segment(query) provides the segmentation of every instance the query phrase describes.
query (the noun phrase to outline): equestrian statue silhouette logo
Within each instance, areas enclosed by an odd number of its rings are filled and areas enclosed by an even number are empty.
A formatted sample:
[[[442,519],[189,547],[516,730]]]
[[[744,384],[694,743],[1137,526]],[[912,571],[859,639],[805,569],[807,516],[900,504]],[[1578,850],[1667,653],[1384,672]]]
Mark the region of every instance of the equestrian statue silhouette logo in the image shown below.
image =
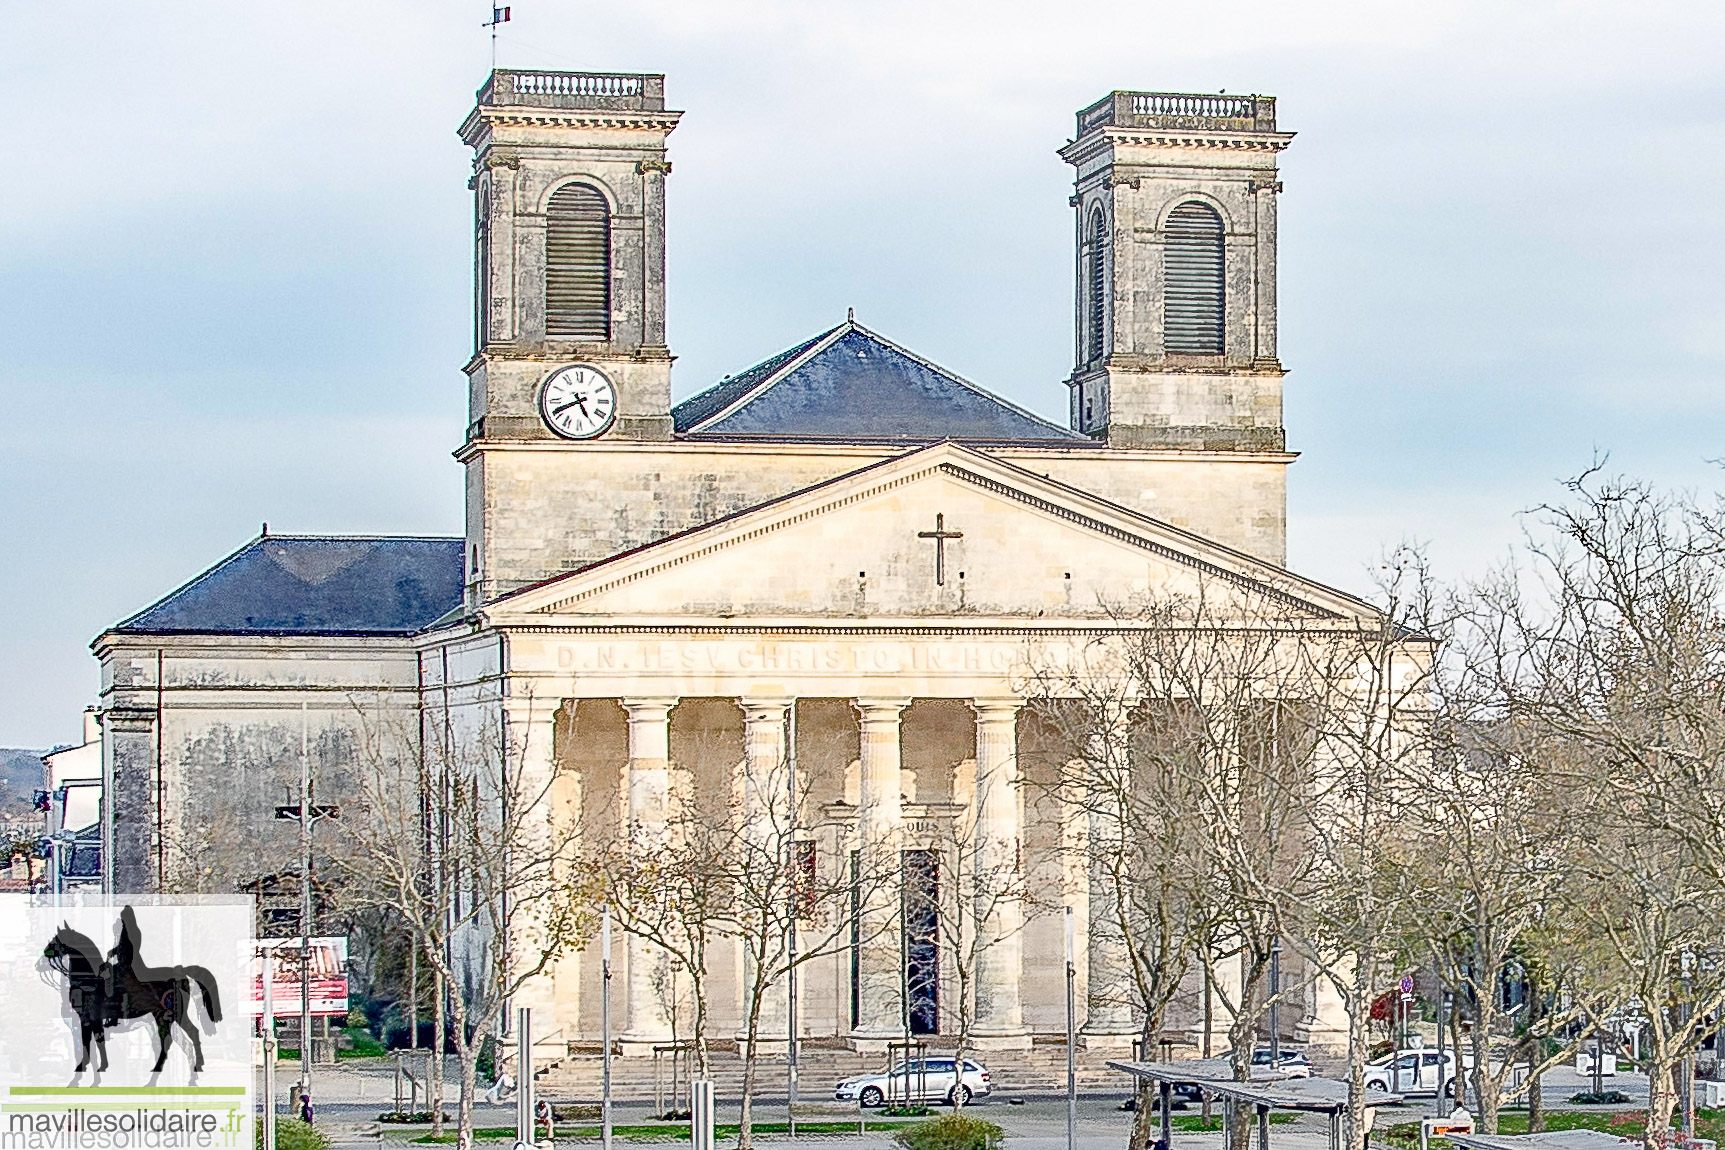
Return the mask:
[[[97,1072],[108,1070],[106,1033],[126,1020],[154,1016],[160,1051],[151,1073],[162,1071],[171,1046],[173,1025],[178,1024],[189,1037],[194,1055],[192,1071],[203,1071],[204,1059],[199,1030],[191,1015],[192,985],[201,989],[204,1009],[212,1027],[222,1019],[217,982],[209,970],[195,965],[151,967],[144,964],[140,954],[142,939],[134,909],[129,905],[122,908],[119,940],[104,960],[99,945],[63,922],[43,952],[49,966],[67,978],[67,1001],[79,1021],[82,1052],[75,1072],[83,1072],[90,1061],[92,1038],[101,1056]]]

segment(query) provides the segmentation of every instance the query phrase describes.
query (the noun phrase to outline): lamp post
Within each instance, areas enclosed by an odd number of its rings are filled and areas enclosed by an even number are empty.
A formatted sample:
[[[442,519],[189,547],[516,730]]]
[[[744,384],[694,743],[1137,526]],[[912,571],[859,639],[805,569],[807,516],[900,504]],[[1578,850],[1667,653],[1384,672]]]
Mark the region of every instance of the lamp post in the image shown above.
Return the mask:
[[[1273,1070],[1280,1068],[1280,1029],[1279,1025],[1280,1005],[1280,967],[1281,949],[1279,935],[1273,937],[1270,951],[1269,974],[1270,1003],[1269,1008],[1269,1037],[1270,1065]]]
[[[612,972],[611,963],[611,913],[608,904],[603,908],[602,929],[602,971],[601,1004],[602,1054],[601,1142],[603,1150],[612,1150],[611,1046],[610,1001]]]

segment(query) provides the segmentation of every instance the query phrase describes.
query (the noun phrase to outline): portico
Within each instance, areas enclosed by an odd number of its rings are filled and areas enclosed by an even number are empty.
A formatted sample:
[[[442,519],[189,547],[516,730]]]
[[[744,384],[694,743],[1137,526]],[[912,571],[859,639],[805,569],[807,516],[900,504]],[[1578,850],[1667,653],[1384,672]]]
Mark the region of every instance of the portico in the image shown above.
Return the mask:
[[[822,956],[798,970],[799,1033],[843,1038],[859,1050],[879,1050],[909,1034],[953,1033],[964,1019],[978,1049],[1023,1048],[1062,1025],[1062,955],[1047,940],[1049,910],[1071,905],[1088,938],[1077,956],[1085,1044],[1127,1049],[1139,1031],[1105,860],[1109,822],[1059,799],[1061,763],[1122,756],[1130,703],[1079,746],[1038,735],[1032,696],[1044,702],[1061,669],[1096,660],[1119,630],[1110,589],[1169,595],[1202,579],[1286,582],[1285,573],[955,444],[937,444],[489,603],[480,633],[452,643],[506,650],[509,698],[528,699],[582,799],[583,834],[649,847],[664,841],[676,819],[721,793],[750,842],[790,832],[824,874],[854,876],[849,904],[818,908],[827,926],[843,925]],[[623,1050],[644,1054],[688,1029],[662,953],[633,936],[622,959]],[[706,989],[718,1032],[738,1025],[749,959],[716,956]],[[557,1020],[571,1034],[593,1030],[594,976],[579,958],[559,980]],[[760,1012],[759,1035],[782,1042],[790,1012],[785,987],[775,984]],[[1314,617],[1331,610],[1325,589],[1307,586]]]

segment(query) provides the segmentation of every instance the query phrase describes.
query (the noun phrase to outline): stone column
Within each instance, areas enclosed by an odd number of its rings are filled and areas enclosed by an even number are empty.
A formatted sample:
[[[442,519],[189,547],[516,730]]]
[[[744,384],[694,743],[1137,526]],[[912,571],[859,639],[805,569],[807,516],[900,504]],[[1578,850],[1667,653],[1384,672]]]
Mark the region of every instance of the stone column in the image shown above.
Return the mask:
[[[663,843],[668,834],[669,774],[669,712],[676,698],[622,698],[628,721],[628,836],[632,841],[655,846]],[[625,1028],[619,1039],[624,1055],[651,1055],[651,1046],[668,1042],[671,1036],[670,1013],[667,998],[670,988],[671,962],[662,950],[631,934],[626,935]]]
[[[1082,1030],[1087,1048],[1128,1047],[1138,1030],[1134,1023],[1128,951],[1119,918],[1120,905],[1114,868],[1121,864],[1123,819],[1111,810],[1128,771],[1128,717],[1125,708],[1109,708],[1109,714],[1096,716],[1097,727],[1090,739],[1086,766],[1093,782],[1088,797],[1088,928],[1087,951],[1088,979],[1086,1020]]]
[[[855,1048],[877,1050],[903,1034],[902,965],[901,945],[902,805],[900,714],[910,701],[901,699],[857,699],[856,704],[860,717],[859,805],[856,840],[859,876],[862,884],[858,928],[858,1020],[851,1037]]]
[[[975,1019],[972,1032],[978,1048],[1028,1048],[1031,1041],[1022,1021],[1021,966],[1023,911],[1020,899],[1022,880],[1020,852],[1021,831],[1016,756],[1016,719],[1020,704],[1017,700],[976,699],[972,704],[976,714],[975,876],[974,911],[977,932],[974,966]]]
[[[507,801],[529,804],[518,825],[519,838],[512,853],[518,858],[523,887],[511,892],[511,966],[537,964],[544,928],[531,905],[547,897],[556,875],[545,870],[557,848],[554,741],[556,714],[560,701],[511,696],[502,701],[507,753],[506,776],[512,784]],[[523,983],[510,1006],[533,1008],[536,1033],[543,1035],[555,1029],[558,1005],[553,974],[549,970]]]
[[[786,848],[790,808],[786,751],[786,715],[790,700],[780,699],[744,699],[739,701],[745,717],[745,753],[741,791],[745,838],[756,865],[769,866],[783,857]],[[786,1043],[789,1019],[786,981],[781,978],[767,987],[756,1025],[757,1042]],[[739,1016],[745,1024],[738,1034],[739,1041],[746,1039],[747,1000],[756,976],[745,940],[745,965]],[[766,939],[767,953],[775,953],[782,944]]]

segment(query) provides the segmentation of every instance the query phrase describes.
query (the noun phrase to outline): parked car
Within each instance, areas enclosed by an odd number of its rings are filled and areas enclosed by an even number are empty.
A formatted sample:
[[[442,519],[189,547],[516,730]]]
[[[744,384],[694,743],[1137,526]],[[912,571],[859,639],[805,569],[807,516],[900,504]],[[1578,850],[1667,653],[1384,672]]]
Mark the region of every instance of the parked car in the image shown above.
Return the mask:
[[[1278,1051],[1276,1067],[1290,1077],[1301,1078],[1311,1077],[1312,1071],[1311,1065],[1304,1050],[1284,1048]],[[1272,1061],[1270,1048],[1260,1047],[1254,1051],[1252,1062],[1253,1067],[1269,1067]]]
[[[1390,1054],[1369,1062],[1366,1067],[1365,1086],[1369,1089],[1406,1095],[1435,1095],[1438,1091],[1441,1070],[1443,1093],[1446,1098],[1454,1097],[1458,1070],[1454,1050],[1445,1050],[1441,1056],[1436,1050],[1419,1049]]]
[[[863,1107],[880,1107],[890,1100],[919,1102],[944,1101],[962,1104],[991,1093],[991,1073],[975,1060],[965,1059],[961,1076],[955,1083],[955,1061],[950,1057],[913,1060],[894,1067],[891,1072],[857,1076],[840,1082],[835,1088],[833,1097],[839,1101],[854,1101]]]

